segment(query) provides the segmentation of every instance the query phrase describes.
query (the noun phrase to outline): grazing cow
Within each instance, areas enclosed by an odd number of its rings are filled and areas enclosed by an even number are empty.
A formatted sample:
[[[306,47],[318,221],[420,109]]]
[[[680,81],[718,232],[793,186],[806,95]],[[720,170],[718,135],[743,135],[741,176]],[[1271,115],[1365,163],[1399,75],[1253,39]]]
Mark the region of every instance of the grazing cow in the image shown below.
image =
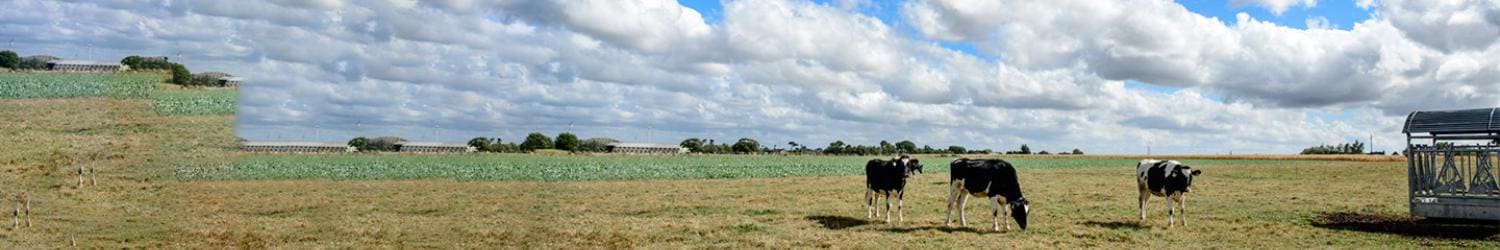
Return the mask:
[[[896,195],[897,202],[896,207],[898,211],[898,221],[904,221],[904,214],[901,210],[906,181],[913,173],[922,173],[922,166],[918,160],[903,155],[899,158],[889,160],[873,159],[868,162],[866,167],[867,181],[866,203],[867,207],[867,218],[873,218],[878,212],[876,202],[881,194],[885,195],[886,205],[885,222],[890,223],[891,203],[890,199],[892,194]]]
[[[1186,208],[1184,195],[1192,190],[1193,179],[1201,174],[1202,170],[1195,170],[1177,161],[1168,161],[1149,159],[1140,161],[1138,167],[1137,180],[1140,194],[1139,198],[1140,216],[1142,220],[1146,220],[1146,204],[1151,195],[1165,197],[1167,202],[1169,227],[1174,224],[1173,216],[1174,210],[1180,206],[1182,212],[1177,213],[1182,217],[1182,224],[1186,226],[1185,212]]]
[[[1010,163],[999,159],[975,160],[963,158],[951,162],[950,194],[948,198],[948,216],[945,220],[945,226],[951,225],[953,210],[957,207],[960,221],[962,226],[967,226],[966,218],[964,210],[968,198],[968,194],[977,197],[983,197],[991,203],[993,220],[993,230],[1000,231],[1000,214],[1002,201],[1008,205],[1005,209],[1007,214],[1014,218],[1022,230],[1027,229],[1027,215],[1029,211],[1029,203],[1024,197],[1019,186],[1018,177],[1014,168]],[[1010,230],[1009,221],[1005,221],[1005,229]]]

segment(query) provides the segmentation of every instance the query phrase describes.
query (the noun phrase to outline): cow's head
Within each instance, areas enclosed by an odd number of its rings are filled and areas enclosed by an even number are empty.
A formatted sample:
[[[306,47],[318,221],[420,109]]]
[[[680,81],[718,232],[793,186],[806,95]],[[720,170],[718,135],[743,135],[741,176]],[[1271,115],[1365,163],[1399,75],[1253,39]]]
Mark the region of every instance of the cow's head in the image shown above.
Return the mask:
[[[1027,228],[1027,221],[1029,210],[1029,202],[1023,197],[1008,202],[1011,210],[1011,216],[1014,218],[1021,229],[1024,230]]]
[[[1193,170],[1190,166],[1184,165],[1179,165],[1176,170],[1168,175],[1168,179],[1179,183],[1181,192],[1192,192],[1193,182],[1194,178],[1201,174],[1202,170]]]
[[[920,163],[918,159],[914,159],[902,154],[899,158],[893,160],[898,164],[904,167],[908,176],[909,176],[915,173],[923,173],[923,167]]]

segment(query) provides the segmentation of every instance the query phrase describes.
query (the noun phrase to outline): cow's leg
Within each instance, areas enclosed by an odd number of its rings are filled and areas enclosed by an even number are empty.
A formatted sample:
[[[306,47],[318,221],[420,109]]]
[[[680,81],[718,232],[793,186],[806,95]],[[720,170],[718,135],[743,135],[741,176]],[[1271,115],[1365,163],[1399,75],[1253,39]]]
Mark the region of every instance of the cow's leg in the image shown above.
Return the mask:
[[[959,200],[958,208],[959,210],[959,218],[961,225],[965,227],[967,226],[965,209],[966,203],[970,196],[966,194],[961,194]]]
[[[1186,226],[1186,212],[1185,193],[1180,193],[1177,197],[1177,202],[1180,208],[1178,212],[1180,217],[1181,225]]]
[[[999,227],[1000,219],[1000,215],[999,213],[1000,209],[999,205],[998,198],[994,197],[990,197],[989,199],[992,209],[992,215],[993,219],[992,223],[992,227],[994,231],[1000,231],[1000,225]]]
[[[874,191],[870,189],[867,189],[865,200],[865,204],[867,208],[867,219],[874,218],[874,208],[875,200]]]
[[[1174,213],[1175,208],[1173,202],[1173,196],[1174,195],[1170,194],[1165,197],[1165,198],[1168,209],[1168,226],[1171,227],[1174,225]]]
[[[891,223],[891,192],[885,192],[885,223]]]
[[[898,222],[904,222],[904,189],[897,191],[897,208]]]
[[[1143,222],[1146,218],[1147,203],[1151,195],[1147,190],[1142,189],[1140,193],[1139,200],[1139,207],[1140,217]]]
[[[947,215],[945,219],[945,226],[951,226],[952,217],[955,204],[956,200],[956,195],[961,194],[956,186],[961,185],[956,181],[950,183],[949,189],[950,193],[947,202]]]

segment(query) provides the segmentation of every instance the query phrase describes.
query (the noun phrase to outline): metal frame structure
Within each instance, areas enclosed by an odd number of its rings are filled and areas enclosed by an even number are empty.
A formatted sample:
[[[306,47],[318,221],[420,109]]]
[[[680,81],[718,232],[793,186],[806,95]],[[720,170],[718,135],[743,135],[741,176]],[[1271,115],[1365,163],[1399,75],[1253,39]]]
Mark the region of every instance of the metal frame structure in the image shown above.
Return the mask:
[[[1408,180],[1410,209],[1411,215],[1433,218],[1450,218],[1500,220],[1500,185],[1496,179],[1500,154],[1500,115],[1500,108],[1433,111],[1417,111],[1409,114],[1402,131],[1407,137]]]

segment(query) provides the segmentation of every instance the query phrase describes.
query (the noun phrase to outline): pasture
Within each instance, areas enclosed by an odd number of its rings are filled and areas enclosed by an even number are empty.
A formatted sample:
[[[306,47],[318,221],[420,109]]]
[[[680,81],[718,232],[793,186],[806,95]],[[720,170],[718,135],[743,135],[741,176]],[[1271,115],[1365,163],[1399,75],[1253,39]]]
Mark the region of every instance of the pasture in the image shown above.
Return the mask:
[[[34,226],[14,229],[0,223],[0,248],[361,248],[386,247],[481,248],[574,248],[578,247],[643,248],[891,248],[1005,248],[1209,248],[1404,248],[1435,247],[1500,248],[1495,225],[1406,218],[1405,163],[1398,157],[1171,156],[1204,171],[1188,201],[1187,226],[1166,228],[1163,199],[1153,198],[1147,221],[1137,220],[1133,173],[1138,156],[1005,157],[1020,168],[1021,184],[1033,207],[1029,231],[988,232],[988,205],[971,201],[967,226],[943,226],[947,157],[921,156],[927,171],[911,180],[906,201],[906,222],[887,224],[864,218],[862,165],[869,157],[771,156],[609,156],[330,154],[288,155],[245,154],[235,151],[234,117],[217,111],[195,116],[161,111],[149,91],[89,92],[74,94],[36,88],[34,75],[0,75],[0,87],[29,86],[0,100],[0,144],[25,145],[0,152],[0,210],[9,211],[23,192],[31,196]],[[98,186],[76,187],[73,172],[81,163],[97,170]],[[71,79],[35,81],[90,84],[87,76],[51,75]]]

